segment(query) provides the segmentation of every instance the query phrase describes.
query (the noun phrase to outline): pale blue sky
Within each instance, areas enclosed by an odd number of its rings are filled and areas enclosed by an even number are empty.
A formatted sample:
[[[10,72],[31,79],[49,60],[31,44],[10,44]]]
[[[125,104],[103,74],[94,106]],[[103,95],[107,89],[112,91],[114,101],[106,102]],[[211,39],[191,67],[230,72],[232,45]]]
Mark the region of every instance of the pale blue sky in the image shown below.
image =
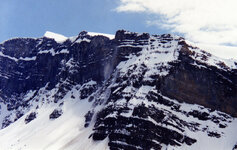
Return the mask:
[[[177,1],[171,0],[89,0],[1,0],[0,7],[0,43],[5,40],[15,37],[42,37],[46,31],[50,31],[68,36],[76,36],[80,31],[84,30],[92,32],[99,32],[113,34],[119,29],[124,29],[136,32],[148,32],[152,34],[172,33],[180,35],[184,37],[188,40],[195,43],[199,47],[221,57],[237,59],[237,9],[235,8],[237,4],[237,0],[220,1],[216,4],[216,0],[179,0]]]
[[[50,31],[62,34],[66,36],[72,36],[77,35],[80,31],[84,30],[94,32],[98,32],[114,34],[118,29],[124,29],[137,32],[146,32],[159,34],[169,32],[156,26],[149,26],[146,24],[146,20],[150,20],[158,17],[153,15],[144,13],[116,12],[115,9],[119,5],[119,1],[115,0],[35,0],[1,0],[0,11],[0,42],[15,37],[40,37],[44,35],[45,31]]]

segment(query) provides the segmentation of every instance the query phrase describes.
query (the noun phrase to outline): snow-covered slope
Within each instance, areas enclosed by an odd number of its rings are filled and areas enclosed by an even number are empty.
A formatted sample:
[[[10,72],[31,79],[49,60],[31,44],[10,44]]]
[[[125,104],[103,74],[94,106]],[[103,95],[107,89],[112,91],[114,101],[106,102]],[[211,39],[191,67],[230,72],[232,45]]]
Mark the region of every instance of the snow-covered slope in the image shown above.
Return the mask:
[[[84,128],[85,120],[84,116],[92,106],[92,103],[88,102],[88,99],[81,100],[72,98],[72,94],[75,97],[79,97],[81,87],[78,85],[71,89],[65,96],[61,101],[64,104],[56,104],[49,101],[55,94],[56,89],[47,92],[44,88],[40,89],[46,94],[42,94],[38,97],[40,103],[35,102],[35,98],[33,101],[31,110],[13,124],[6,128],[1,130],[0,137],[0,146],[2,150],[13,150],[17,149],[32,150],[32,149],[37,150],[49,149],[53,150],[60,149],[78,149],[78,148],[87,150],[88,149],[103,149],[108,147],[106,140],[103,142],[93,142],[92,139],[88,139],[92,131],[92,127],[88,128]],[[56,119],[50,119],[50,114],[55,110],[63,110],[63,115]],[[36,113],[36,118],[28,123],[26,123],[26,117],[33,113]],[[46,101],[42,100],[47,97],[50,97]]]
[[[18,39],[8,41],[0,45],[0,123],[3,127],[0,131],[0,150],[16,149],[29,150],[45,150],[112,149],[135,149],[198,150],[202,149],[213,150],[232,150],[237,143],[237,119],[231,116],[236,116],[237,84],[237,65],[235,61],[218,58],[200,49],[187,44],[183,38],[173,35],[150,35],[146,33],[141,34],[121,30],[116,33],[115,37],[108,35],[82,32],[76,37],[69,38],[51,33],[42,38],[36,39]],[[4,66],[3,61],[10,65]],[[35,58],[25,60],[20,58]]]
[[[56,90],[46,91],[41,95],[39,99],[40,103],[32,102],[34,106],[30,111],[14,123],[0,131],[0,147],[4,150],[13,150],[17,149],[30,150],[75,150],[79,149],[83,150],[94,149],[109,149],[108,142],[108,138],[101,141],[95,141],[91,138],[89,138],[93,132],[93,126],[95,123],[95,117],[91,122],[89,127],[85,128],[85,115],[93,108],[95,112],[102,109],[103,106],[94,107],[94,101],[89,102],[89,97],[82,100],[78,99],[82,90],[83,86],[75,86],[70,90],[62,100],[63,104],[56,105],[55,103],[45,101],[45,104],[43,100],[46,96],[50,100]],[[178,129],[184,125],[179,122],[178,127],[172,125],[177,123],[170,120],[170,124],[164,124],[157,122],[152,118],[147,117],[147,120],[155,124],[163,126],[164,128],[176,131],[193,138],[197,140],[193,145],[182,144],[181,146],[163,145],[163,149],[198,150],[202,149],[225,150],[232,149],[236,141],[237,125],[237,120],[217,111],[211,112],[207,109],[201,106],[182,103],[178,103],[177,101],[168,99],[176,105],[180,107],[180,112],[177,112],[170,107],[163,104],[145,101],[142,102],[138,99],[134,99],[129,102],[130,107],[135,107],[142,103],[148,106],[152,106],[167,113],[165,119],[169,120],[169,117],[178,117],[179,119],[190,123],[182,132]],[[188,113],[194,111],[210,113],[210,120],[200,120],[196,117],[192,116],[187,116]],[[148,86],[140,88],[134,95],[142,97],[152,88]],[[55,110],[62,110],[63,114],[59,118],[53,119],[49,118],[50,114]],[[30,122],[26,124],[25,118],[32,112],[36,112],[36,118]],[[115,105],[123,106],[123,100],[119,100]],[[116,117],[117,114],[112,114],[106,118]],[[132,116],[132,112],[129,114],[123,114],[123,116]],[[99,94],[100,89],[91,95]],[[219,125],[214,121],[222,121]],[[89,82],[83,85],[86,86],[91,84]],[[220,125],[227,126],[224,128],[220,127]],[[126,126],[133,126],[131,123]]]

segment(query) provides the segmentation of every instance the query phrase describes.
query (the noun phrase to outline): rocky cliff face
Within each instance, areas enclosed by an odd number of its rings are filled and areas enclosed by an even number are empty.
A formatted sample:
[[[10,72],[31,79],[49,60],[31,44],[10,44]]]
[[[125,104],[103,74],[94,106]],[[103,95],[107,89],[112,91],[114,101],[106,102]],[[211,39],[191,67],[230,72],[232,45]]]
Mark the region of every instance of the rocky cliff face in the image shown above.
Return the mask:
[[[146,33],[141,34],[119,30],[113,39],[102,35],[93,36],[84,31],[77,36],[59,42],[52,38],[44,37],[35,39],[29,38],[21,38],[9,40],[0,45],[0,122],[3,128],[7,129],[9,125],[13,126],[22,120],[27,128],[34,122],[40,121],[42,110],[50,105],[50,110],[47,115],[49,120],[53,121],[65,117],[68,111],[67,103],[75,102],[79,109],[84,102],[89,103],[87,107],[82,109],[78,116],[84,117],[83,130],[91,129],[84,138],[94,141],[108,141],[106,145],[111,149],[153,149],[172,148],[176,149],[183,148],[191,149],[203,144],[200,139],[207,137],[215,141],[228,140],[224,137],[232,138],[229,131],[235,122],[233,117],[237,117],[237,62],[221,59],[197,48],[187,44],[183,38],[169,34],[159,35],[150,35]],[[60,146],[66,149],[72,149],[69,142]],[[236,142],[236,138],[229,144],[233,147]],[[21,147],[16,145],[15,149]]]
[[[232,69],[228,67],[225,63],[220,60],[216,60],[216,66],[211,66],[206,63],[211,56],[207,53],[203,51],[200,53],[193,51],[192,52],[193,48],[184,43],[181,43],[182,46],[178,60],[180,60],[178,63],[174,63],[169,75],[165,77],[160,86],[162,93],[169,97],[182,101],[189,103],[199,104],[205,106],[214,110],[220,110],[224,112],[228,113],[236,117],[237,115],[237,91],[237,72],[236,68]],[[202,61],[197,60],[198,56]]]

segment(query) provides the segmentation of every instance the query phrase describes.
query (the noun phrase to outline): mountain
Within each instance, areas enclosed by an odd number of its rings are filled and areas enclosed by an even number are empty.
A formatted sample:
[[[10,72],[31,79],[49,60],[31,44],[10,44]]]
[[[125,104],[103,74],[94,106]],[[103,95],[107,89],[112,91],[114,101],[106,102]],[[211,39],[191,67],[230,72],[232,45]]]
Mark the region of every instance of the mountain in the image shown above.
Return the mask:
[[[28,150],[48,150],[109,149],[113,150],[124,149],[132,150],[137,149],[173,150],[198,149],[232,150],[237,149],[237,62],[216,57],[205,51],[188,44],[184,38],[170,34],[152,35],[145,33],[140,34],[119,29],[114,36],[106,34],[82,31],[76,37],[68,37],[47,31],[45,36],[40,38],[21,38],[11,39],[0,44],[0,145],[3,150],[17,149]]]

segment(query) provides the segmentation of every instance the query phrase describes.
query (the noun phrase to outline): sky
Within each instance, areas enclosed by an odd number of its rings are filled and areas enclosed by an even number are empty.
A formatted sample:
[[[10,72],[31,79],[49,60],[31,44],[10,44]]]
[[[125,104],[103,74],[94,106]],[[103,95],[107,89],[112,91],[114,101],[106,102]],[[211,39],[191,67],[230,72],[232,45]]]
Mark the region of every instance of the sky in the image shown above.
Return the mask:
[[[120,29],[124,29],[135,32],[147,32],[153,34],[157,34],[170,33],[182,36],[195,45],[207,50],[216,55],[225,58],[233,58],[237,59],[237,8],[237,0],[150,0],[42,0],[38,1],[26,0],[1,0],[0,11],[0,42],[16,37],[42,37],[47,30],[67,36],[75,36],[81,31],[99,32],[113,34]]]

